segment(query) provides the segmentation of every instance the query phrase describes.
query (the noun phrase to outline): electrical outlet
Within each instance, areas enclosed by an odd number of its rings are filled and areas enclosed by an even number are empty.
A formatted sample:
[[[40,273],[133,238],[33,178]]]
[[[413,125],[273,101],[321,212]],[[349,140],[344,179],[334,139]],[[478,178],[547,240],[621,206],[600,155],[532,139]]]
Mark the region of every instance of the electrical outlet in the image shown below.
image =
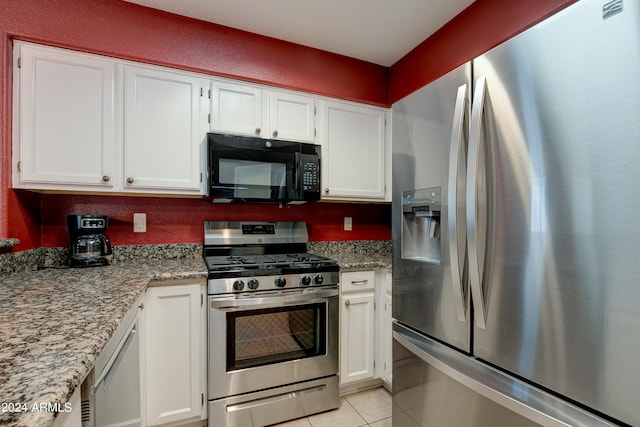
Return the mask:
[[[352,231],[352,217],[344,217],[344,230],[347,231]]]
[[[133,231],[137,233],[145,233],[146,231],[146,213],[134,213],[133,216]]]

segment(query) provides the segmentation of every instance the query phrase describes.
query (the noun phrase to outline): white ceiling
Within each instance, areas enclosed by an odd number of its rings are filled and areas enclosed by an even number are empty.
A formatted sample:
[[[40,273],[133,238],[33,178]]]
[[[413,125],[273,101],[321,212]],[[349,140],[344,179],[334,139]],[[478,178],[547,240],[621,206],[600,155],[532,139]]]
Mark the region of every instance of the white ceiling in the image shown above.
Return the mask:
[[[352,57],[389,67],[472,3],[474,0],[124,0],[137,4],[185,16],[215,23]]]

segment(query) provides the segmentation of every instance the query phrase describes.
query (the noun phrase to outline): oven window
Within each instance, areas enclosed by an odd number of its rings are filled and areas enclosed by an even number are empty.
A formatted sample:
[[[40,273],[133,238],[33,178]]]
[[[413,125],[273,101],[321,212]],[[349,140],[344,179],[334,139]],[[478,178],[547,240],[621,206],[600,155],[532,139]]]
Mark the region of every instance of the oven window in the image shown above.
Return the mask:
[[[252,310],[244,312],[235,312],[227,313],[227,371],[264,365],[326,354],[326,303],[318,303],[291,307]]]

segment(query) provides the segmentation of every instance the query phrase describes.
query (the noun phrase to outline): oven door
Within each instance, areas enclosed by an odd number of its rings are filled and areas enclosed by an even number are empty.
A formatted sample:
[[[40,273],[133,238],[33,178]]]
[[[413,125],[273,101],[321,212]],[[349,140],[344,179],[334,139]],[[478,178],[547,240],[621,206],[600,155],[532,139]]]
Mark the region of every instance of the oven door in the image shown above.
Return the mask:
[[[321,290],[308,289],[262,295],[217,297],[209,295],[208,346],[209,350],[208,365],[208,399],[216,399],[338,374],[338,288]]]

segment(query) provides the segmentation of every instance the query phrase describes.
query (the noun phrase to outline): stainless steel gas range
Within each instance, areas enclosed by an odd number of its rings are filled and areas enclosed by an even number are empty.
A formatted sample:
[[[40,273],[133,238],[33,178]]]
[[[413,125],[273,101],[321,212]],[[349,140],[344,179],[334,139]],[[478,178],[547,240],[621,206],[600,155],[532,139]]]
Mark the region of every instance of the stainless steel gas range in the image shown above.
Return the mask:
[[[208,390],[210,426],[244,427],[265,426],[339,407],[338,384],[338,293],[339,267],[337,261],[305,252],[308,236],[305,222],[204,222],[204,258],[209,272],[208,289]]]

